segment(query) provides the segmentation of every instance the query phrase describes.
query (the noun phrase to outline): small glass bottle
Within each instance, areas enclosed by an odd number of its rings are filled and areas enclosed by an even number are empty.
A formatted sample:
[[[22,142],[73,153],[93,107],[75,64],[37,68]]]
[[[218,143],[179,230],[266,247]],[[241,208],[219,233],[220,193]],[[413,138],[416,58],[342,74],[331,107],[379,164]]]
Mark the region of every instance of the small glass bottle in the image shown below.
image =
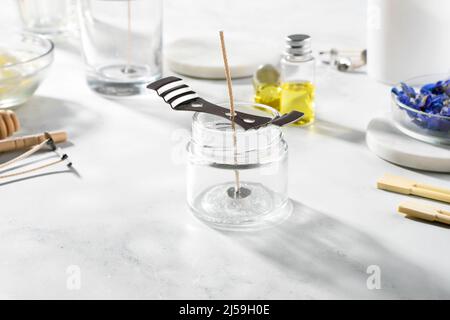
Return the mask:
[[[295,110],[305,113],[304,117],[293,125],[305,126],[313,123],[315,118],[314,104],[315,86],[315,60],[312,55],[311,44],[311,36],[302,34],[289,35],[286,39],[286,49],[280,62],[281,74],[281,85],[280,108],[280,113],[283,114]]]

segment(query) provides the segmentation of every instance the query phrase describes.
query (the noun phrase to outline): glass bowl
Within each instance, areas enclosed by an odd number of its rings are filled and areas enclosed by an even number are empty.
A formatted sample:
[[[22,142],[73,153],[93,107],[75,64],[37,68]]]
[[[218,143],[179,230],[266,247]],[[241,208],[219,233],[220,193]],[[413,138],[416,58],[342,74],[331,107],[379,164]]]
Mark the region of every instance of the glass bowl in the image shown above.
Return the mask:
[[[54,46],[52,41],[40,36],[26,33],[12,34],[2,33],[0,43],[0,109],[13,107],[24,103],[31,97],[38,87],[45,75],[53,60],[53,54]]]
[[[450,117],[441,115],[431,114],[417,110],[402,103],[393,92],[391,95],[391,112],[394,123],[399,130],[407,135],[419,140],[433,144],[450,145]],[[420,92],[420,88],[426,84],[435,83],[441,80],[445,80],[449,78],[450,74],[432,74],[434,75],[429,75],[412,78],[403,82],[407,85],[415,89],[416,92]]]

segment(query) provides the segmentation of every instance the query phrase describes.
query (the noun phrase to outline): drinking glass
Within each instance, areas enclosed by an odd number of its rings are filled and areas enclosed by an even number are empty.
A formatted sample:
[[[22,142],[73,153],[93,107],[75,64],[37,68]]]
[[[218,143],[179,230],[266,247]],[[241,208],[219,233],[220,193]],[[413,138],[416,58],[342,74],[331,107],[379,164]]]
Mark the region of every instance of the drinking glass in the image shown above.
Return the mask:
[[[146,84],[159,78],[162,72],[162,0],[79,0],[78,5],[79,25],[82,48],[86,69],[87,82],[90,88],[100,94],[111,96],[129,96],[143,93]]]
[[[74,28],[75,4],[74,0],[17,0],[17,2],[21,18],[25,28],[27,31],[48,36],[56,36],[62,34],[66,34]]]

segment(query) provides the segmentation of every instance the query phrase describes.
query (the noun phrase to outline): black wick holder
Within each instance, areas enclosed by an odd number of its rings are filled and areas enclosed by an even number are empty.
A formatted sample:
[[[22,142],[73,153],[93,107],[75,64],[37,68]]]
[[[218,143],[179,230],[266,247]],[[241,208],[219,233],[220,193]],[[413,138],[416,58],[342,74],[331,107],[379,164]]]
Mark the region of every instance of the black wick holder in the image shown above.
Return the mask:
[[[57,147],[55,142],[53,138],[49,132],[44,132],[44,134],[47,140],[46,144],[51,150],[52,151],[56,153],[60,156],[61,160],[68,160],[68,159],[68,155],[66,153],[62,154],[61,154],[58,152],[59,148]],[[67,164],[68,167],[72,167],[72,162],[70,161],[68,161]]]
[[[207,113],[221,117],[230,120],[232,115],[230,109],[225,108],[209,102],[202,98],[178,77],[170,76],[156,81],[148,85],[147,88],[156,91],[159,96],[175,110],[201,112]],[[256,129],[270,124],[280,126],[282,126],[299,120],[304,114],[298,111],[292,111],[284,115],[273,118],[269,117],[259,116],[238,111],[235,111],[234,119],[236,124],[240,126],[245,130],[252,129]]]

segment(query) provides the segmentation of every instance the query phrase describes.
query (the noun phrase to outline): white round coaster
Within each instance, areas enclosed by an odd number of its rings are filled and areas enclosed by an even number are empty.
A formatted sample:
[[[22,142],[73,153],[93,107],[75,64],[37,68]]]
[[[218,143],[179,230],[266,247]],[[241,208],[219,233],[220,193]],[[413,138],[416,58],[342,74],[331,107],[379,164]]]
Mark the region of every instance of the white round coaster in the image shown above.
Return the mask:
[[[366,134],[366,142],[370,150],[377,154],[380,158],[399,165],[411,168],[429,171],[440,172],[450,172],[450,146],[439,146],[416,140],[404,134],[397,129],[387,115],[386,117],[376,118],[369,123]]]
[[[213,79],[225,79],[224,67],[219,37],[214,38],[209,36],[207,37],[196,37],[179,39],[169,44],[166,51],[166,59],[171,70],[177,73],[198,78]],[[278,59],[279,52],[272,45],[272,49],[266,44],[235,36],[230,36],[226,35],[226,45],[228,60],[233,78],[251,77],[260,64],[273,63]]]

